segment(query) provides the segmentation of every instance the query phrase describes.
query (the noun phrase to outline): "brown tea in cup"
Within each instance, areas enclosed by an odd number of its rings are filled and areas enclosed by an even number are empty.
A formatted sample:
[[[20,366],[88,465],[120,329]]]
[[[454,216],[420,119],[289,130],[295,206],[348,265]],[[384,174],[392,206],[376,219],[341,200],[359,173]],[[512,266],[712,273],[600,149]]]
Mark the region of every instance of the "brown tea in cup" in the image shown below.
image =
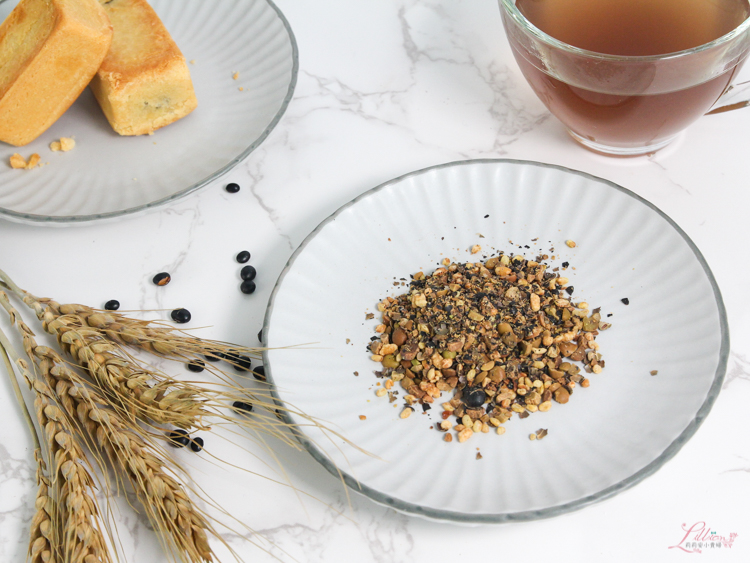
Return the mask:
[[[748,36],[750,6],[747,0],[514,0],[500,0],[504,24],[517,62],[534,91],[556,117],[562,121],[574,138],[589,148],[603,153],[626,156],[651,152],[664,146],[686,127],[710,109],[726,89],[742,65],[750,47]]]

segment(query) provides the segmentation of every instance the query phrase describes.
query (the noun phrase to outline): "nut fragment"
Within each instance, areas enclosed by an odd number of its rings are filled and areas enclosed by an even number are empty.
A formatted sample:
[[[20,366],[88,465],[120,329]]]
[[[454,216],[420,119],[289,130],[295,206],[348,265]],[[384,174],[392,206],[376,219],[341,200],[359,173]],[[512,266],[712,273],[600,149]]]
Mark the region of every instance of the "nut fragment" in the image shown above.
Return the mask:
[[[459,432],[458,435],[458,439],[459,443],[462,443],[466,441],[472,436],[474,432],[471,428],[465,428]]]
[[[516,413],[523,419],[532,413],[549,411],[553,401],[566,404],[577,383],[582,387],[590,385],[581,372],[601,372],[604,362],[595,339],[602,327],[600,308],[590,312],[588,303],[573,300],[574,288],[542,262],[549,257],[543,254],[535,260],[501,254],[483,262],[458,264],[446,259],[431,273],[418,272],[411,276],[408,293],[382,299],[377,306],[383,317],[369,346],[372,358],[383,366],[377,373],[388,390],[398,381],[407,394],[404,399],[408,406],[400,416],[409,417],[414,404],[422,404],[426,411],[432,403],[442,404],[441,421],[436,427],[444,432],[455,428],[460,443],[475,433],[486,433],[493,426],[499,434],[505,431],[502,425]],[[447,390],[455,394],[448,402],[440,398]],[[585,362],[581,367],[574,362]]]

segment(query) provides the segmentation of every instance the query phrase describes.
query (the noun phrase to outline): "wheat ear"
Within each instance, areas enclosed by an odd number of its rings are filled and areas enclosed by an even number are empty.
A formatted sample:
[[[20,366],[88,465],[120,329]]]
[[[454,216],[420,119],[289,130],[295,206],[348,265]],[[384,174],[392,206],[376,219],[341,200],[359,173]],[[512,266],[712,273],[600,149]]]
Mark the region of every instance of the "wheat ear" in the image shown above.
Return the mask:
[[[125,475],[135,491],[143,508],[155,529],[164,533],[164,538],[176,548],[173,552],[183,561],[191,563],[210,562],[213,555],[207,539],[207,531],[218,537],[204,515],[193,503],[157,449],[136,431],[141,429],[133,421],[122,417],[118,411],[106,408],[107,401],[93,389],[88,388],[84,379],[67,365],[61,357],[51,348],[37,344],[32,331],[16,315],[5,294],[0,291],[0,303],[8,310],[23,338],[24,349],[39,367],[44,381],[33,379],[35,391],[44,383],[53,390],[60,408],[54,411],[46,407],[40,410],[55,423],[67,417],[77,420],[76,434],[103,453],[112,465]],[[93,563],[98,560],[90,559],[71,560],[71,562]],[[74,441],[60,440],[63,447]]]
[[[172,425],[187,429],[205,429],[202,423],[203,417],[226,418],[220,409],[225,408],[236,411],[231,405],[236,401],[244,402],[249,400],[256,405],[273,411],[276,407],[268,389],[251,391],[242,387],[228,376],[222,377],[228,384],[209,390],[204,387],[190,384],[140,366],[133,357],[123,352],[121,345],[135,346],[159,356],[189,361],[200,355],[215,353],[226,357],[229,353],[252,352],[226,343],[202,340],[185,336],[170,327],[147,321],[132,319],[116,313],[102,312],[80,304],[60,304],[47,298],[38,298],[21,289],[25,304],[31,308],[42,322],[45,331],[55,336],[65,352],[81,365],[98,385],[101,391],[125,412],[143,421]],[[240,418],[239,425],[244,428],[267,433],[296,448],[300,445],[286,434],[287,425],[271,417]]]
[[[26,293],[23,301],[33,309],[42,322],[44,330],[56,337],[62,349],[76,361],[90,376],[100,389],[123,413],[143,421],[168,424],[187,429],[204,429],[202,420],[208,413],[204,405],[211,397],[210,391],[142,367],[131,358],[122,354],[118,344],[110,340],[115,331],[101,331],[97,326],[88,326],[87,321],[96,322],[98,317],[106,316],[79,305],[60,305],[50,300],[41,301]]]
[[[46,464],[42,455],[41,449],[36,449],[34,454],[37,465],[36,479],[38,488],[35,503],[36,511],[32,519],[30,527],[30,534],[29,555],[31,563],[57,563],[56,531],[59,526],[54,523],[58,521],[57,514],[57,504],[51,494],[51,485],[46,472]]]
[[[42,452],[42,447],[40,439],[22,394],[10,356],[12,354],[19,364],[19,369],[25,368],[25,363],[20,359],[2,330],[0,330],[0,352],[8,375],[17,400],[29,428],[31,436],[35,446],[34,456],[37,467],[36,471],[37,491],[35,503],[35,512],[30,525],[30,537],[28,553],[31,563],[56,563],[58,559],[56,555],[59,551],[56,531],[59,523],[55,499],[51,495],[51,488],[46,464]],[[27,383],[31,383],[27,378]]]
[[[51,559],[56,552],[59,558],[66,563],[111,563],[103,537],[97,504],[95,500],[93,481],[85,465],[85,455],[74,436],[75,430],[72,422],[56,404],[56,398],[48,384],[33,373],[25,360],[15,356],[15,364],[35,394],[34,403],[37,421],[46,439],[45,444],[51,467],[48,478],[45,474],[46,467],[40,446],[36,448],[38,490],[37,501],[37,511],[32,521],[30,551],[31,558],[43,561]],[[33,343],[33,333],[16,315],[5,294],[0,291],[0,303],[8,312],[11,322],[21,334],[27,351],[29,343]]]
[[[197,509],[156,448],[134,430],[133,422],[121,416],[118,411],[106,408],[106,400],[94,390],[87,388],[85,380],[68,366],[55,351],[45,346],[38,346],[30,330],[19,321],[18,325],[23,331],[24,347],[28,355],[36,360],[47,385],[54,389],[60,405],[67,415],[77,419],[81,437],[91,436],[90,444],[104,453],[112,465],[124,474],[134,489],[144,510],[156,529],[164,532],[167,540],[173,543],[178,557],[183,561],[190,562],[212,561],[212,552],[207,540],[207,531],[216,535],[204,515]]]

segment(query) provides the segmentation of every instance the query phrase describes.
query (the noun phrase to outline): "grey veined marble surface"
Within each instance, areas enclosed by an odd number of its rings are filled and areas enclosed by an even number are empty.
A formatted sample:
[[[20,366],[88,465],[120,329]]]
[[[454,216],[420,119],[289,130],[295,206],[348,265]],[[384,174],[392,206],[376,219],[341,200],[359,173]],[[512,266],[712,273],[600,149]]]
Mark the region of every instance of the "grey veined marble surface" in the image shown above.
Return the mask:
[[[222,535],[243,560],[323,563],[424,563],[435,561],[676,561],[690,557],[708,561],[750,561],[750,442],[745,435],[750,423],[750,304],[747,294],[750,193],[750,108],[704,117],[686,131],[674,144],[652,156],[616,160],[587,152],[570,140],[525,83],[506,43],[497,3],[491,0],[318,0],[277,0],[294,31],[301,55],[296,93],[284,117],[259,149],[227,175],[190,197],[147,214],[102,224],[55,229],[0,221],[0,267],[35,294],[98,306],[117,298],[125,310],[155,310],[150,318],[166,318],[170,308],[189,307],[199,335],[255,347],[269,294],[288,257],[307,234],[336,209],[371,187],[410,171],[454,160],[500,157],[540,161],[578,169],[622,185],[661,208],[694,240],[714,272],[728,311],[732,347],[724,387],[710,415],[687,445],[655,475],[609,500],[557,518],[495,527],[464,527],[407,517],[347,491],[307,454],[272,445],[288,474],[278,473],[268,453],[250,443],[207,435],[207,445],[233,468],[183,450],[174,454],[209,496],[237,520],[232,522],[207,506],[232,528]],[[6,378],[0,378],[0,562],[24,562],[34,496],[33,448]],[[158,543],[143,520],[120,498],[112,503],[123,559],[146,563],[164,560]],[[731,547],[704,547],[700,556],[669,547],[699,541],[700,524],[720,536],[737,535]],[[258,273],[255,295],[240,294],[236,252],[248,248]],[[160,270],[172,273],[171,285],[159,289],[149,281]],[[243,188],[229,195],[222,187],[233,180]],[[303,495],[265,478],[292,483]],[[733,102],[750,95],[739,84]],[[222,545],[214,544],[223,561],[231,560]],[[0,327],[9,333],[7,318],[0,315]],[[747,68],[736,82],[750,79]]]

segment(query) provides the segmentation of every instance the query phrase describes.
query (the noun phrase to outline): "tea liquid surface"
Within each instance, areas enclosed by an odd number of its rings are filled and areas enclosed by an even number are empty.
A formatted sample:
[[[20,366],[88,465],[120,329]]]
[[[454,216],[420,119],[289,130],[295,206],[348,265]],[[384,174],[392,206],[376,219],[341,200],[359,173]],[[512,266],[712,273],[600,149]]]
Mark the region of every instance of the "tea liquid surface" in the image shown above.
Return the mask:
[[[574,46],[601,53],[630,56],[641,56],[671,53],[696,47],[714,40],[733,30],[750,15],[748,0],[517,0],[516,5],[523,15],[538,28],[557,39]]]

